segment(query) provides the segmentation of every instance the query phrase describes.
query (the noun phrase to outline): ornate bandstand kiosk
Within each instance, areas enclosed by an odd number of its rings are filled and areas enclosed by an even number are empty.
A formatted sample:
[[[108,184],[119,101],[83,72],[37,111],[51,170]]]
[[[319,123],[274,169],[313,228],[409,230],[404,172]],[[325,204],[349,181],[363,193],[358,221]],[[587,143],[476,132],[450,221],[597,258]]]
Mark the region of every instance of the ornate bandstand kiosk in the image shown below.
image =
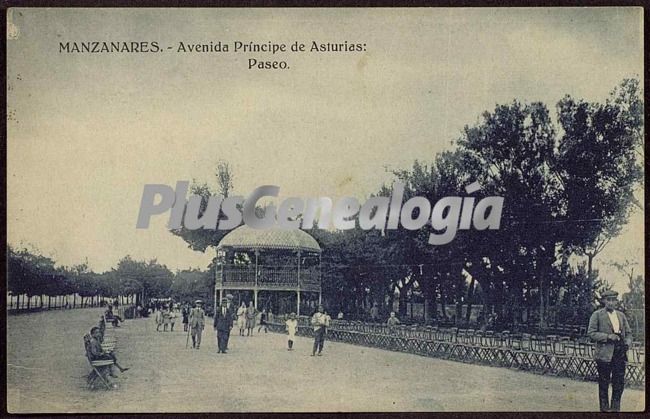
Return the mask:
[[[321,248],[315,239],[303,230],[287,230],[276,228],[259,230],[243,225],[226,234],[217,247],[215,278],[215,304],[228,294],[232,294],[234,304],[240,305],[243,301],[247,305],[252,301],[259,310],[266,308],[276,314],[282,314],[293,312],[307,314],[321,301]]]

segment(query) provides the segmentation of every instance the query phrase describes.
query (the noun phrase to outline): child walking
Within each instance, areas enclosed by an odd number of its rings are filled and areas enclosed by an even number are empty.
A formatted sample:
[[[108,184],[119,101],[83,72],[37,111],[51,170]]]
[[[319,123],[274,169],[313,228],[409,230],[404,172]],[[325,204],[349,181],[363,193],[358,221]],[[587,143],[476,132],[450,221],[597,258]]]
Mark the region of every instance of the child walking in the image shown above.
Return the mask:
[[[293,343],[295,338],[295,334],[297,330],[298,324],[295,313],[292,312],[289,317],[289,319],[285,322],[287,333],[288,331],[288,350],[291,351],[293,347]]]
[[[260,333],[261,329],[263,328],[266,334],[268,331],[268,324],[267,326],[268,315],[266,309],[263,309],[263,310],[260,317],[260,325],[258,329],[258,333]]]

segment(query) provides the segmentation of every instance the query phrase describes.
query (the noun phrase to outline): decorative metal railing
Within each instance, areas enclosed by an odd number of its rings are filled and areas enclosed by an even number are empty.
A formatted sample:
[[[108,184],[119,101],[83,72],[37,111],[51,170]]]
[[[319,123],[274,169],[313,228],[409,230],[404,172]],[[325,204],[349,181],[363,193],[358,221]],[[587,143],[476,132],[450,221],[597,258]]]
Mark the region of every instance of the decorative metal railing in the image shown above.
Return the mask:
[[[318,269],[313,267],[300,269],[300,275],[297,267],[283,267],[257,266],[257,274],[253,265],[242,266],[232,265],[217,268],[216,281],[224,287],[251,286],[287,288],[295,288],[318,287],[320,284],[320,278]]]
[[[327,332],[327,339],[341,342],[462,362],[518,369],[537,373],[568,377],[573,379],[595,381],[597,377],[596,363],[593,359],[594,346],[587,337],[572,339],[555,335],[539,336],[527,334],[512,334],[508,332],[485,332],[468,329],[448,328],[444,329],[431,326],[396,326],[392,327],[382,324],[373,324],[358,322],[333,321]],[[626,386],[645,387],[645,350],[641,343],[635,342],[628,352],[628,362],[626,372]],[[306,324],[307,320],[301,317],[297,334],[303,336],[313,336],[313,328]],[[281,319],[276,318],[270,325],[270,330],[276,332],[284,332],[285,327]]]

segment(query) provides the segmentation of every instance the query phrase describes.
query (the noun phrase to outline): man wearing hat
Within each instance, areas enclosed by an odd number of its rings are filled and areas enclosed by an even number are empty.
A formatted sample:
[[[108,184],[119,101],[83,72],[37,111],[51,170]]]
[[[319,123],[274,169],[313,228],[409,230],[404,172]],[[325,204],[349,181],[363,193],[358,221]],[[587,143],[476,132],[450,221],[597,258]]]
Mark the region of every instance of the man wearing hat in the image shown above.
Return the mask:
[[[632,335],[630,327],[625,315],[616,309],[618,292],[611,290],[603,292],[601,298],[604,308],[597,310],[591,315],[588,328],[588,335],[596,344],[594,356],[597,366],[598,373],[600,412],[620,412],[621,397],[623,392],[628,349],[632,342]],[[608,394],[610,381],[612,386],[612,395],[610,403]]]
[[[226,296],[227,302],[227,307],[230,312],[233,319],[233,326],[235,321],[236,322],[237,318],[236,309],[233,303],[234,297],[232,294],[228,293]],[[229,339],[227,342],[226,340],[226,345],[225,349],[227,350],[228,349],[228,345]]]
[[[228,299],[224,297],[221,301],[221,305],[217,309],[214,316],[214,328],[217,338],[218,353],[227,353],[227,348],[230,331],[233,326],[234,318],[232,311],[228,309]]]
[[[327,317],[324,311],[324,307],[319,304],[317,312],[312,316],[311,323],[314,328],[314,336],[315,338],[311,357],[316,355],[316,352],[321,357],[325,339],[325,335],[327,323]]]
[[[204,311],[202,308],[203,303],[202,300],[196,300],[195,307],[191,310],[189,318],[189,325],[191,329],[191,333],[193,345],[193,348],[200,349],[202,331],[203,331],[205,322],[204,317]]]

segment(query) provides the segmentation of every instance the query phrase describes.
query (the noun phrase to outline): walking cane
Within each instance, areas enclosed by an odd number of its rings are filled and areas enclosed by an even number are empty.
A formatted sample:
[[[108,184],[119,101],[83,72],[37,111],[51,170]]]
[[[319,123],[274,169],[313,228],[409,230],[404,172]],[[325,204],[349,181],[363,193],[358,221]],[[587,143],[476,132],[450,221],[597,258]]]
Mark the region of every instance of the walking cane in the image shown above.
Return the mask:
[[[191,327],[188,327],[187,335],[186,340],[186,349],[188,348],[190,333]]]

